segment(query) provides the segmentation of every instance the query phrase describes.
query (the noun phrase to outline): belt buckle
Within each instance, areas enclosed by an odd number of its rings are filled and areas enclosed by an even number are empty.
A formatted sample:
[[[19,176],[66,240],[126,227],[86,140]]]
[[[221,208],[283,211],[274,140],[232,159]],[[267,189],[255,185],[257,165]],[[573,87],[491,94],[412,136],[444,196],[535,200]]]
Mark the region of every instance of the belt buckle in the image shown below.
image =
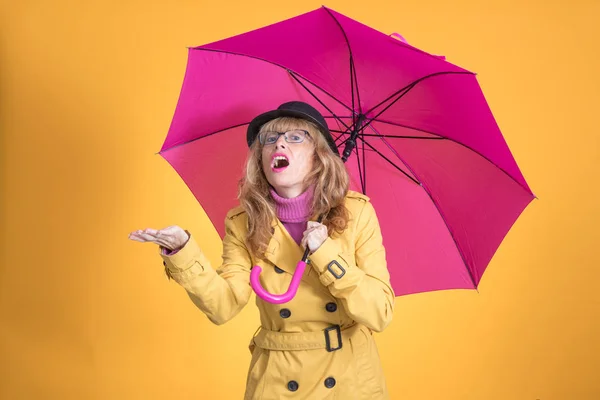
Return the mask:
[[[326,349],[328,352],[332,352],[338,350],[342,348],[342,339],[340,325],[332,325],[324,330],[326,345]],[[333,330],[336,330],[338,339],[339,346],[333,348],[331,347],[331,343],[328,332]]]

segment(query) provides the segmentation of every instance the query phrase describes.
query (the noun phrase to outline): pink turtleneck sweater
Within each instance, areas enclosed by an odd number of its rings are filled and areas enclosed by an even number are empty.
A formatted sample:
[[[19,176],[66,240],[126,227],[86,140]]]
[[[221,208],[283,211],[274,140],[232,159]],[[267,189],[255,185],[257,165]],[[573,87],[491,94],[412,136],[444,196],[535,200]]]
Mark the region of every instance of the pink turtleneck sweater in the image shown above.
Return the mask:
[[[294,198],[284,198],[278,195],[276,191],[272,188],[270,190],[272,196],[276,204],[276,213],[278,218],[299,246],[305,230],[306,230],[307,222],[311,215],[310,208],[314,191],[314,189],[311,185],[305,192]]]
[[[271,187],[270,192],[276,204],[276,211],[277,217],[282,223],[286,229],[299,246],[305,230],[306,230],[307,222],[310,217],[310,208],[314,191],[314,187],[310,186],[305,192],[294,198],[284,198],[278,195],[276,191]],[[174,255],[179,250],[173,251],[161,247],[162,254],[167,255]]]

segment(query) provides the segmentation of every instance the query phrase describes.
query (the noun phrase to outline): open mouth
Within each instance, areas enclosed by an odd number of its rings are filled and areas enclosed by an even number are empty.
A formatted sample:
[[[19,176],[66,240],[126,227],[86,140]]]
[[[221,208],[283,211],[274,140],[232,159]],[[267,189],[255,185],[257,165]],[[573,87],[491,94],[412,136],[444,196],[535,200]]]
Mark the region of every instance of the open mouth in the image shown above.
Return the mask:
[[[289,165],[289,161],[286,157],[282,156],[276,156],[275,158],[274,156],[271,166],[273,171],[278,172],[280,172],[286,169]]]

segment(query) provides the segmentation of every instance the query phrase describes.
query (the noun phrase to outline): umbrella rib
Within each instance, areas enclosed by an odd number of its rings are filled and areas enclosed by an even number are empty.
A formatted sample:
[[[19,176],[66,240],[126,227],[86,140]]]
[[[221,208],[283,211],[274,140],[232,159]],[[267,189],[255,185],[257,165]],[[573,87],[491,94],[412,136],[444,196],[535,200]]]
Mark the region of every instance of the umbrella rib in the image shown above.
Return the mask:
[[[351,104],[353,112],[354,113],[355,113],[355,102],[354,89],[353,68],[353,62],[352,55],[350,55],[350,77],[351,97]],[[353,121],[353,125],[355,122],[355,117],[353,113],[352,119]]]
[[[228,51],[212,49],[208,49],[199,47],[197,48],[191,48],[190,50],[204,51],[229,54],[256,59],[279,67],[286,70],[297,81],[318,101],[331,112],[331,110],[322,103],[303,83],[299,81],[297,77],[299,77],[317,88],[350,111],[353,112],[353,109],[351,109],[345,104],[327,91],[300,74],[274,62],[258,57],[245,54]],[[160,154],[172,149],[188,144],[200,139],[231,129],[249,124],[249,122],[239,124],[230,126],[207,134],[200,137],[189,140],[160,151],[155,154]],[[342,121],[332,112],[333,118],[341,122],[345,126],[349,129],[351,129]],[[329,119],[329,116],[325,117]]]
[[[415,183],[421,185],[421,183],[414,178],[412,177],[403,170],[392,161],[380,152],[367,142],[360,136],[357,137],[365,144],[378,154],[389,163],[394,167],[404,174],[406,176]]]
[[[334,112],[319,99],[309,88],[305,86],[303,82],[300,81],[296,75],[297,74],[293,71],[288,69],[288,72],[292,77],[295,80],[313,97],[325,108],[327,109],[336,120],[340,122],[348,129],[350,129],[340,118],[336,116]]]
[[[345,144],[350,138],[349,136],[348,138],[347,138],[341,142],[338,146],[341,146]]]
[[[363,192],[363,194],[367,194],[365,193],[364,192],[365,187],[364,184],[363,175],[362,173],[360,157],[358,152],[358,148],[354,146],[354,150],[356,154],[356,158],[358,167],[359,178],[361,185],[361,189]]]
[[[362,108],[360,102],[360,98],[358,86],[358,79],[357,81],[355,66],[354,68],[353,54],[349,40],[346,33],[341,24],[328,8],[324,7],[327,12],[335,22],[339,28],[346,42],[348,48],[350,59],[350,75],[352,91],[353,106],[352,110],[355,111],[354,104],[354,86],[356,86],[356,90],[359,112],[362,115]],[[354,83],[351,81],[354,80]]]
[[[453,234],[441,209],[436,202],[425,184],[419,179],[420,182],[415,181],[412,177],[408,176],[421,186],[432,202],[434,206],[438,212],[448,231],[468,273],[474,288],[477,288],[473,274],[456,239]],[[418,176],[414,170],[410,166],[398,153],[393,147],[383,139],[382,140],[387,146],[392,148],[394,153],[399,159],[414,176],[418,179]],[[375,128],[371,126],[371,128],[374,132],[379,133]],[[361,138],[363,141],[365,140]]]
[[[364,134],[363,132],[362,136],[371,137],[376,137],[395,138],[416,139],[437,140],[444,140],[447,138],[436,136],[437,137],[416,136],[412,136],[392,135],[384,135],[368,134]]]
[[[362,169],[361,167],[361,163],[359,151],[357,146],[355,146],[353,150],[356,154],[357,164],[358,165],[359,179],[360,180],[362,193],[366,195],[366,174],[365,176],[366,171],[363,170],[365,166],[364,153],[364,144],[363,147],[363,160]]]
[[[369,124],[395,104],[397,102],[401,99],[408,93],[416,86],[417,82],[415,82],[410,85],[402,89],[396,93],[398,97],[377,114],[368,120],[365,124]],[[376,108],[374,106],[372,109],[367,112],[369,113]]]
[[[195,138],[175,145],[162,150],[154,154],[160,154],[165,153],[168,151],[176,148],[196,141],[213,135],[231,129],[243,126],[249,124],[249,122],[239,124],[230,126],[213,132],[211,132],[203,136]]]
[[[388,121],[378,120],[376,122],[387,124],[403,128],[419,131],[425,133],[436,135],[439,135],[439,140],[447,140],[455,143],[460,146],[464,147],[477,154],[484,159],[497,168],[505,174],[528,193],[535,196],[531,191],[526,188],[506,171],[480,152],[467,145],[457,141],[451,138],[417,128]],[[437,138],[414,137],[414,139],[435,139]],[[375,130],[370,124],[371,129]],[[393,136],[387,136],[393,138]],[[412,137],[406,137],[412,139]]]
[[[358,105],[359,113],[362,114],[362,107],[360,99],[360,91],[358,85],[358,80],[356,71],[356,67],[354,61],[354,59],[351,52],[351,58],[350,60],[353,72],[352,76],[354,77],[354,85],[356,89],[356,94]]]
[[[400,99],[406,93],[402,93],[403,91],[407,91],[411,90],[414,86],[422,81],[432,77],[441,75],[458,74],[475,75],[471,72],[444,71],[430,74],[422,77],[412,82],[395,92],[379,103],[367,111],[366,114],[372,113],[376,109],[399,94],[403,94],[399,98],[395,100],[389,105],[381,112],[377,116],[381,115],[382,112],[386,110],[392,105]]]
[[[336,101],[341,105],[353,113],[353,110],[326,90],[297,72],[293,71],[289,68],[277,63],[260,57],[231,51],[212,49],[198,47],[196,48],[191,48],[190,50],[206,51],[213,52],[235,55],[254,59],[268,63],[281,68],[289,72],[292,71],[292,72],[320,90]]]
[[[345,133],[342,133],[338,136],[334,138],[334,142],[336,142],[345,134],[350,134],[347,132],[343,132]],[[339,146],[343,145],[346,141],[350,139],[350,136],[347,137],[344,141],[337,146]]]
[[[351,139],[351,136],[348,136],[347,138],[337,145],[339,147],[343,145],[349,140]],[[338,136],[338,137],[334,139],[334,142],[336,142],[345,134],[343,133]],[[348,134],[348,132],[344,133],[347,134]]]
[[[367,165],[366,160],[366,156],[364,142],[362,146],[361,145],[362,150],[363,162],[363,167],[364,183],[363,194],[367,195],[366,194],[367,180],[366,167]]]

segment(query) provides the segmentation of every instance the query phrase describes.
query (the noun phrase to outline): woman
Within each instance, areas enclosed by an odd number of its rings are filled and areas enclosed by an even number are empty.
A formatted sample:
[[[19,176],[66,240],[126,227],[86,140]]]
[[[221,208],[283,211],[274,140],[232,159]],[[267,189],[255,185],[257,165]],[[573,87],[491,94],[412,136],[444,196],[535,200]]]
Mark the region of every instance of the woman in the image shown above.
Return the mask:
[[[392,318],[395,295],[390,284],[378,219],[368,197],[348,189],[349,177],[323,117],[310,105],[300,102],[289,102],[254,119],[248,127],[247,139],[250,150],[244,177],[240,182],[239,206],[229,211],[225,220],[226,233],[223,242],[223,263],[215,271],[192,236],[177,225],[160,230],[149,229],[130,233],[130,239],[159,244],[166,273],[186,290],[195,304],[216,324],[223,324],[238,314],[247,303],[252,291],[249,281],[250,269],[257,264],[262,267],[261,284],[269,293],[280,294],[286,292],[297,264],[307,246],[310,250],[309,262],[295,297],[287,303],[275,305],[256,297],[261,321],[259,329],[250,342],[251,360],[247,378],[245,399],[389,399],[378,352],[371,332],[380,332],[387,327]]]

